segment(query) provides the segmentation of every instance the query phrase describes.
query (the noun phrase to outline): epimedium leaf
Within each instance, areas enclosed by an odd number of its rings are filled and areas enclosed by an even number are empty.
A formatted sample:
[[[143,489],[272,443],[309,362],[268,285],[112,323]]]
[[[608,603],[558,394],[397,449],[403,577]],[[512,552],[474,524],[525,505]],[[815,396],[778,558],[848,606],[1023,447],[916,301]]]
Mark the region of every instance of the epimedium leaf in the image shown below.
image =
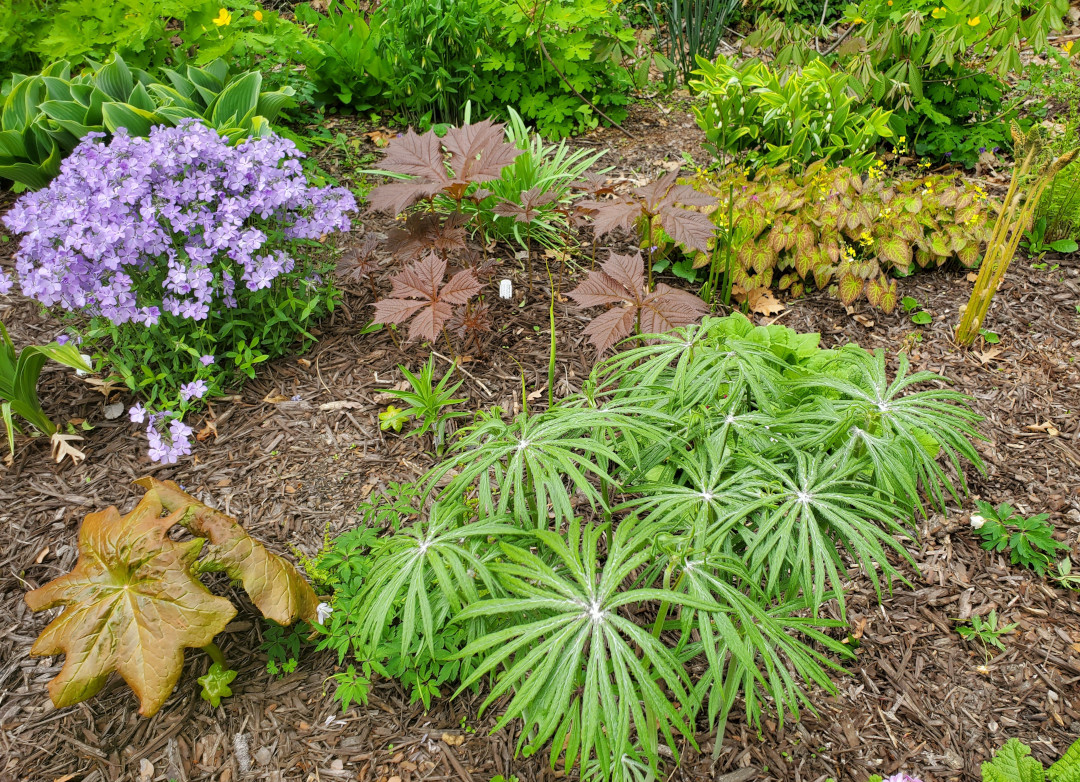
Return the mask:
[[[61,605],[66,609],[46,627],[30,650],[37,657],[65,653],[64,668],[49,684],[50,697],[57,707],[68,706],[93,696],[102,688],[111,672],[118,671],[140,700],[140,715],[154,715],[167,698],[181,675],[185,648],[206,646],[237,613],[229,600],[214,595],[191,573],[203,541],[172,541],[167,533],[186,513],[183,509],[162,517],[163,505],[155,492],[147,492],[134,509],[122,517],[115,507],[87,515],[79,531],[79,557],[74,570],[25,595],[28,606],[36,611]]]
[[[295,566],[270,551],[248,534],[235,519],[200,502],[183,491],[172,481],[158,481],[150,476],[135,482],[157,498],[166,510],[183,513],[182,522],[191,532],[209,540],[200,564],[201,571],[223,570],[230,578],[240,582],[252,601],[264,616],[282,625],[288,625],[296,620],[315,621],[318,600],[311,586]]]

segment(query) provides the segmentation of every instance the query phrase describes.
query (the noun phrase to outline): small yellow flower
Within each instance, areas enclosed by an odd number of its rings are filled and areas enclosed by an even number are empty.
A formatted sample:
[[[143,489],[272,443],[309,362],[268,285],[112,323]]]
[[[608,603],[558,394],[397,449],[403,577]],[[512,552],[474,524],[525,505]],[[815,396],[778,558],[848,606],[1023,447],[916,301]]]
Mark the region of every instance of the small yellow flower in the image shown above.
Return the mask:
[[[231,25],[232,15],[225,7],[220,8],[218,16],[212,20],[215,25],[219,27]]]
[[[981,17],[976,16],[969,19],[967,23],[968,25],[973,27],[979,25],[981,21]]]
[[[1063,49],[1066,54],[1071,54],[1074,42],[1075,41],[1071,40],[1064,45]]]
[[[936,19],[940,19],[944,18],[948,14],[944,6],[935,8],[931,13],[931,16]]]
[[[260,22],[263,21],[264,16],[261,10],[256,10],[253,15],[256,21]]]
[[[887,4],[889,7],[893,6],[893,0],[888,0]]]
[[[853,24],[864,24],[865,20],[861,17],[857,17],[853,20]]]

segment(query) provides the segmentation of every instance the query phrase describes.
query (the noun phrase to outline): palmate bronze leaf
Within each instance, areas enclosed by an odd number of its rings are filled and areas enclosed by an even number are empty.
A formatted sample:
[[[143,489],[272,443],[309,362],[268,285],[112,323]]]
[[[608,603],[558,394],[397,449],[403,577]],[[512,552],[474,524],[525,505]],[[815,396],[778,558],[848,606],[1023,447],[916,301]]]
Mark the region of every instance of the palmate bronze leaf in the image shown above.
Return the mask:
[[[420,200],[442,193],[459,202],[463,199],[470,185],[498,179],[504,167],[510,164],[523,151],[505,140],[505,125],[488,120],[450,129],[441,140],[432,130],[418,136],[411,128],[405,134],[391,141],[380,164],[384,170],[413,177],[405,181],[397,181],[374,188],[369,195],[370,210],[397,215]],[[444,158],[444,149],[450,155],[449,167]],[[479,190],[475,196],[483,197]]]
[[[434,341],[453,313],[453,306],[464,304],[483,288],[473,269],[466,269],[457,273],[443,286],[442,281],[446,271],[447,261],[430,252],[420,261],[404,269],[391,279],[392,289],[390,297],[376,302],[373,322],[387,324],[402,323],[412,318],[409,335],[411,339],[423,339]]]
[[[634,255],[622,255],[612,252],[600,270],[591,272],[581,284],[567,294],[583,307],[621,304],[594,318],[584,330],[601,355],[632,332],[636,323],[641,334],[657,334],[695,322],[708,312],[708,306],[697,296],[661,283],[652,291],[648,291],[645,284],[644,259],[638,250]]]
[[[214,596],[191,571],[203,541],[175,542],[168,537],[168,531],[184,517],[183,509],[162,517],[163,506],[156,494],[149,491],[132,511],[122,517],[114,506],[86,517],[79,531],[79,558],[74,570],[25,595],[28,606],[35,611],[62,605],[66,609],[46,627],[31,649],[32,656],[66,655],[62,670],[47,686],[56,707],[68,706],[96,695],[112,672],[117,670],[139,698],[141,715],[154,715],[171,692],[182,671],[184,648],[206,646],[228,623],[237,611],[227,599]]]

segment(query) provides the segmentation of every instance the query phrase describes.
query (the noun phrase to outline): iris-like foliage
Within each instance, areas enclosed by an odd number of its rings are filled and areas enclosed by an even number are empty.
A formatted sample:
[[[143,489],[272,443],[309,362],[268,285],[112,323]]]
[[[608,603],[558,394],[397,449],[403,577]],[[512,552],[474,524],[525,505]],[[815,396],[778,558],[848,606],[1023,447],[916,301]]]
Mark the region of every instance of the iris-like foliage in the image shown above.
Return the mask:
[[[398,611],[402,654],[452,636],[462,665],[451,673],[447,662],[430,674],[439,683],[455,677],[462,688],[490,682],[486,705],[508,702],[497,727],[522,719],[518,750],[528,755],[549,745],[552,764],[580,765],[583,778],[636,779],[658,773],[662,741],[677,752],[705,721],[721,735],[727,716],[740,702],[752,726],[771,708],[782,718],[814,706],[806,684],[833,691],[830,674],[850,652],[834,631],[845,624],[844,585],[859,571],[882,593],[911,566],[904,544],[925,495],[935,504],[963,489],[963,461],[982,467],[971,442],[978,419],[961,395],[936,386],[945,380],[929,373],[910,373],[903,355],[891,380],[885,358],[852,345],[826,351],[817,338],[779,326],[757,327],[739,314],[655,335],[595,367],[579,392],[539,413],[522,412],[508,421],[497,407],[461,431],[447,458],[419,482],[424,496],[437,499],[429,521],[390,535],[384,548],[373,547],[371,571],[386,574],[363,588],[376,608],[362,607],[362,615]],[[438,555],[470,562],[471,583],[446,566],[444,575],[421,575],[437,544]],[[342,635],[360,627],[371,647],[376,619],[346,620]],[[454,508],[471,521],[449,529],[441,519]],[[515,533],[474,534],[492,522]],[[345,589],[341,605],[355,606],[355,589]],[[822,617],[831,600],[841,620]]]

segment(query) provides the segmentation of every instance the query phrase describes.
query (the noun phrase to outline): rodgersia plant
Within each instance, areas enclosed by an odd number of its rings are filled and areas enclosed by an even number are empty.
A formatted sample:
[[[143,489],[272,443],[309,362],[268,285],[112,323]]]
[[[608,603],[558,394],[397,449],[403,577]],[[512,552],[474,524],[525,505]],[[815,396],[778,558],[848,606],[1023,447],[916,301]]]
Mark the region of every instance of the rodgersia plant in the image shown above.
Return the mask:
[[[90,316],[85,341],[97,347],[116,376],[145,400],[131,409],[131,419],[148,425],[152,459],[170,463],[189,452],[190,427],[180,420],[184,412],[231,381],[254,376],[254,366],[289,349],[298,338],[312,339],[306,325],[333,305],[334,288],[319,275],[330,270],[313,250],[328,233],[348,229],[357,203],[347,190],[308,186],[293,142],[271,135],[232,146],[214,130],[191,119],[174,128],[157,127],[145,138],[133,138],[120,131],[107,145],[94,133],[79,145],[48,188],[22,197],[3,219],[9,229],[23,236],[15,261],[22,292],[46,305]]]

